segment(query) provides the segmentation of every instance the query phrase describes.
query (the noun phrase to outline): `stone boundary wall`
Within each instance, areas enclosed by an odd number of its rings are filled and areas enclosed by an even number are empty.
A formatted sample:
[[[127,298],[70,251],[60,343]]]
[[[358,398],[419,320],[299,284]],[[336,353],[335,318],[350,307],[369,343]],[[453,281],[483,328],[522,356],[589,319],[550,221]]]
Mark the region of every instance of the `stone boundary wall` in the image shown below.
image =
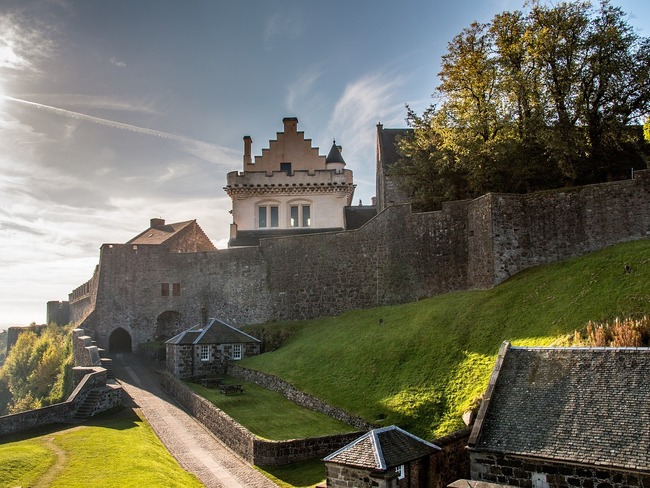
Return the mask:
[[[76,365],[73,369],[73,382],[76,386],[66,401],[45,407],[0,417],[0,437],[19,432],[56,423],[67,423],[72,422],[77,409],[82,405],[91,392],[99,393],[93,402],[90,416],[92,416],[122,404],[122,389],[120,385],[107,382],[107,370],[101,366],[100,352],[83,329],[74,329],[72,333],[72,344],[74,360]]]
[[[505,484],[521,487],[531,487],[533,475],[544,475],[548,486],[563,488],[577,487],[590,488],[599,487],[606,488],[650,487],[650,474],[646,472],[623,471],[610,468],[606,466],[593,467],[549,462],[522,457],[511,456],[495,453],[471,452],[471,463],[472,479],[479,481]]]
[[[189,387],[166,371],[162,376],[162,385],[164,390],[177,401],[193,416],[235,452],[250,464],[263,466],[282,465],[322,457],[342,447],[360,436],[360,432],[348,434],[282,441],[272,441],[259,438],[253,434],[207,400],[193,392]]]
[[[467,443],[473,428],[469,427],[431,441],[436,445],[442,449],[431,456],[429,476],[429,486],[436,488],[444,488],[454,481],[461,479],[469,479],[470,475],[470,462],[469,453],[467,449]]]
[[[343,410],[328,404],[316,397],[300,391],[287,382],[273,375],[231,364],[228,367],[228,374],[235,377],[254,383],[266,389],[278,392],[294,403],[311,410],[319,412],[348,424],[360,430],[370,430],[378,426],[369,423],[359,417],[351,415]]]
[[[65,402],[60,403],[41,408],[0,417],[0,437],[19,432],[56,423],[66,423],[71,422],[76,411],[86,398],[90,391],[101,389],[102,395],[95,409],[101,408],[106,409],[121,404],[121,389],[110,388],[105,391],[106,381],[106,371],[102,368],[96,368],[92,373],[86,374]]]

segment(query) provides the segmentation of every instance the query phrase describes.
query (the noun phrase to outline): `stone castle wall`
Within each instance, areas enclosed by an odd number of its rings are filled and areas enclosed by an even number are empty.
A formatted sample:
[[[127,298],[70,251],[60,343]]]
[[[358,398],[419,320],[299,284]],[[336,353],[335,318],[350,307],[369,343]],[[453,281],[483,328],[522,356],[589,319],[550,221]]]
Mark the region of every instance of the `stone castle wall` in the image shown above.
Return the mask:
[[[171,253],[166,246],[105,244],[102,248],[100,266],[89,287],[90,313],[84,304],[82,313],[75,312],[76,302],[71,301],[72,317],[88,315],[83,327],[91,328],[100,347],[106,348],[111,331],[120,326],[131,335],[134,344],[150,341],[156,337],[157,318],[166,311],[179,314],[179,331],[202,322],[205,317],[217,317],[234,326],[284,319],[305,319],[339,314],[347,310],[402,303],[452,291],[492,287],[527,267],[573,257],[620,242],[648,237],[650,233],[650,172],[635,173],[635,179],[571,189],[520,195],[489,194],[471,201],[448,202],[440,212],[412,213],[409,204],[389,207],[361,228],[351,231],[265,239],[256,247],[194,253]],[[161,283],[180,283],[180,296],[161,296]]]

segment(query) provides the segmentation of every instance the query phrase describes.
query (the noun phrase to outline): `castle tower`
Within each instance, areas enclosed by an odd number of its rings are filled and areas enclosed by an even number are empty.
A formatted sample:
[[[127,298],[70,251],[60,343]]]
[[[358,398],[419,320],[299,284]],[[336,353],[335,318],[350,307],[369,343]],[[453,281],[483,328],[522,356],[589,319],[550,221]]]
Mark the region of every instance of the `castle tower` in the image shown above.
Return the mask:
[[[305,139],[303,131],[298,131],[298,119],[294,117],[283,118],[284,131],[277,133],[276,139],[269,141],[269,147],[262,150],[262,154],[252,158],[252,139],[248,136],[244,137],[243,172],[230,172],[227,176],[227,184],[224,189],[231,198],[233,219],[229,247],[257,245],[260,238],[338,230],[344,229],[344,207],[351,205],[354,188],[352,171],[345,169],[345,162],[341,154],[341,147],[334,143],[327,157],[320,155],[318,148],[312,146],[312,139]]]

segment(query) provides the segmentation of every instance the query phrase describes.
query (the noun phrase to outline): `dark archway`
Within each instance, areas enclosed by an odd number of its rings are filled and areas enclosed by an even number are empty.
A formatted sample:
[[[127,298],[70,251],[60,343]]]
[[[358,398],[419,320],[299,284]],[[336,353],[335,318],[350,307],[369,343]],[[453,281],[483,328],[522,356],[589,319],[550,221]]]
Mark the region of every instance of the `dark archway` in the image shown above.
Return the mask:
[[[182,331],[181,326],[181,322],[182,318],[181,314],[175,311],[165,311],[158,316],[156,322],[156,335],[154,339],[157,341],[169,339]]]
[[[109,340],[109,353],[128,353],[132,352],[132,340],[130,334],[124,329],[119,327],[110,334]]]

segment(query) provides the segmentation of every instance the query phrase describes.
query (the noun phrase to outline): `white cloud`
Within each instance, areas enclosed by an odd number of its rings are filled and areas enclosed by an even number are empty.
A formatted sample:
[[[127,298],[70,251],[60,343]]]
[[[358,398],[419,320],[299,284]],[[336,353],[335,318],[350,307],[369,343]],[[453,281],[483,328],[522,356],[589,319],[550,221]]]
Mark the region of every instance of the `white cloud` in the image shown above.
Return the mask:
[[[110,63],[115,66],[118,67],[122,68],[126,67],[126,63],[119,61],[115,58],[111,57],[113,58],[110,58]]]

